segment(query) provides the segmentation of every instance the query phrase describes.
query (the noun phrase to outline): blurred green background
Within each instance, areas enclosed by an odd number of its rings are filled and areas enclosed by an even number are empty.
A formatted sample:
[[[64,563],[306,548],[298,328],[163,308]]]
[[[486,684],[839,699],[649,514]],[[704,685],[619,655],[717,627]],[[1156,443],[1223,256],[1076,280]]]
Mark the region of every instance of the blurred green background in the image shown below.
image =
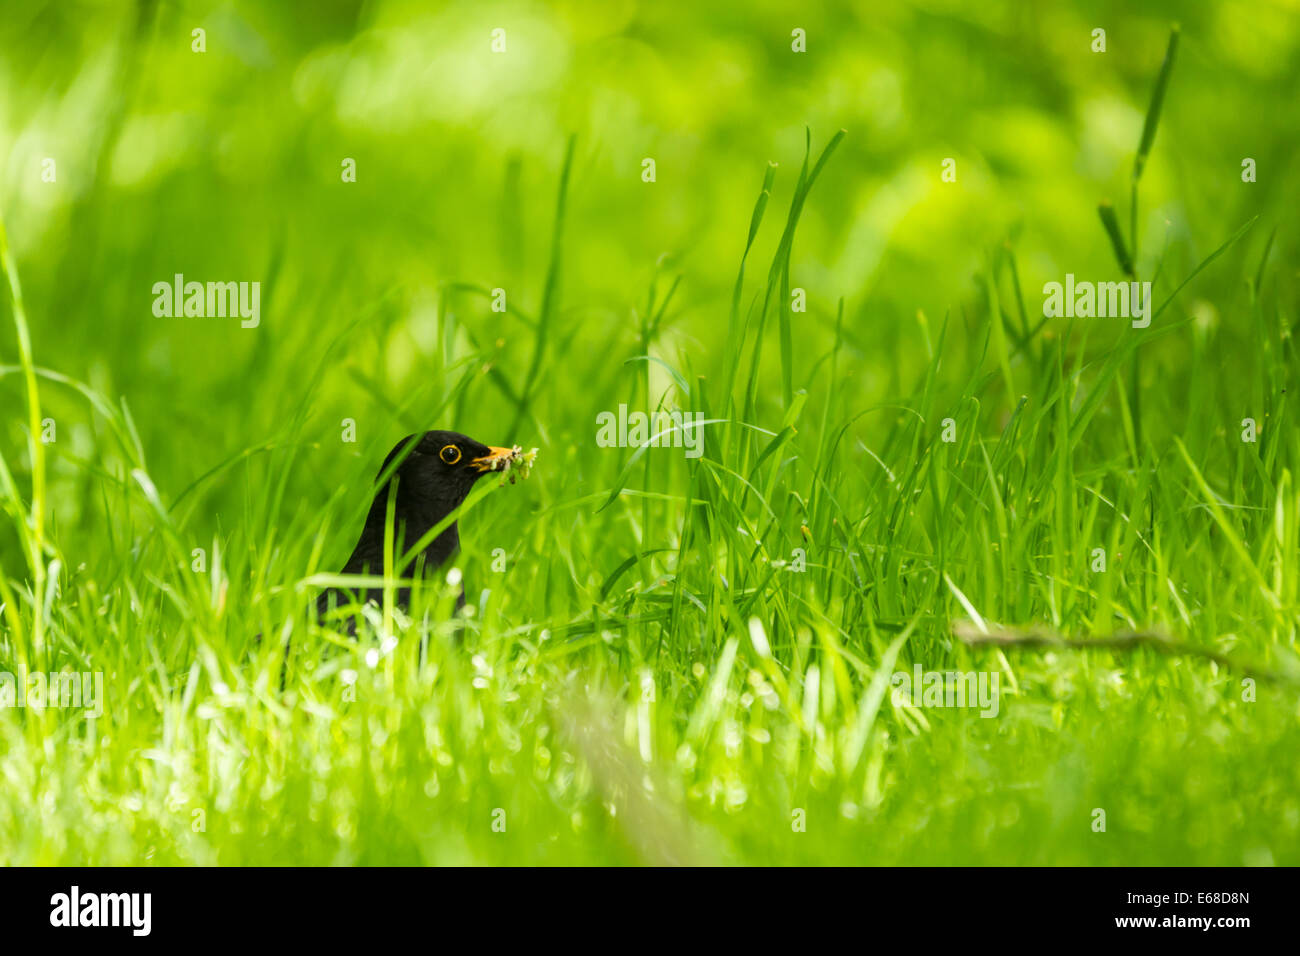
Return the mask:
[[[1128,173],[1171,21],[1182,20],[1184,40],[1142,193],[1143,262],[1170,244],[1167,270],[1182,276],[1253,212],[1298,207],[1294,177],[1300,32],[1294,3],[19,3],[0,24],[0,198],[27,294],[38,363],[126,398],[163,488],[186,484],[224,456],[274,434],[314,382],[310,434],[334,439],[342,417],[357,418],[362,444],[401,437],[385,427],[376,391],[398,406],[429,384],[444,355],[437,335],[441,283],[506,288],[511,305],[535,315],[547,262],[556,184],[567,135],[577,134],[560,301],[569,349],[583,350],[572,367],[561,352],[546,374],[562,379],[585,355],[636,353],[636,310],[658,268],[682,279],[661,353],[708,373],[721,346],[742,240],[768,160],[779,163],[773,204],[782,209],[794,189],[806,127],[817,151],[838,128],[849,132],[804,212],[793,254],[792,283],[807,290],[810,310],[796,328],[805,364],[829,346],[836,300],[846,298],[845,338],[870,372],[856,381],[864,404],[897,391],[909,369],[872,366],[871,356],[913,341],[923,359],[915,313],[937,318],[975,303],[975,276],[996,249],[1014,243],[1030,313],[1042,303],[1038,289],[1068,272],[1105,280],[1116,276],[1096,202],[1113,196],[1127,224]],[[242,331],[234,321],[154,318],[151,286],[180,272],[196,280],[260,280],[264,284],[261,328]],[[485,298],[446,298],[445,307],[505,369],[528,363],[514,319],[491,313]],[[504,435],[510,403],[484,381],[455,425],[489,442],[545,440],[534,434]],[[546,397],[546,423],[586,432],[596,410],[582,404],[582,389],[555,389]],[[48,413],[71,424],[67,436],[91,454],[77,398],[51,392]],[[354,321],[326,376],[314,381],[321,357]],[[303,470],[312,494],[334,485],[326,468]],[[765,263],[779,230],[767,229],[752,261]],[[1294,234],[1279,234],[1276,254],[1294,262]],[[1258,183],[1239,179],[1242,157],[1258,161]],[[954,157],[959,179],[940,182],[940,161]],[[1107,52],[1091,52],[1091,30],[1107,29]],[[5,415],[5,439],[20,448],[19,422]],[[792,53],[791,30],[806,30],[807,53]],[[42,182],[42,159],[55,158],[58,181]],[[655,158],[658,181],[644,184],[642,158]],[[356,159],[356,183],[342,183],[340,163]],[[192,51],[192,29],[206,30],[206,54]],[[506,30],[506,53],[492,52],[492,30]]]
[[[0,206],[25,296],[36,362],[125,407],[162,507],[155,509],[112,428],[127,415],[93,408],[76,390],[42,379],[41,414],[56,421],[44,507],[23,497],[36,485],[10,308],[0,311],[0,450],[17,483],[0,526],[0,580],[13,586],[0,663],[12,669],[41,605],[34,559],[62,558],[47,590],[50,665],[107,671],[112,702],[101,734],[74,714],[4,714],[0,843],[20,862],[285,862],[391,862],[652,860],[606,811],[610,786],[547,710],[574,671],[624,707],[610,726],[668,777],[657,795],[704,818],[738,861],[1294,863],[1299,845],[1295,695],[1265,691],[1246,707],[1235,671],[1170,655],[1012,655],[1021,682],[999,721],[878,707],[867,687],[900,620],[921,623],[899,666],[1013,667],[951,637],[970,600],[992,621],[1072,632],[1150,626],[1279,670],[1293,663],[1296,634],[1296,431],[1284,423],[1294,362],[1300,2],[776,4],[323,2],[8,4],[0,21]],[[365,668],[343,651],[295,671],[285,707],[278,648],[250,638],[303,613],[302,577],[342,563],[378,462],[402,435],[432,426],[543,450],[536,473],[464,521],[469,595],[495,588],[467,654]],[[789,270],[809,309],[792,315],[794,386],[810,392],[796,441],[766,462],[737,426],[695,466],[675,454],[649,455],[616,507],[599,512],[631,452],[594,447],[597,412],[659,401],[673,381],[646,353],[718,388],[745,234],[770,161],[778,164],[766,220],[749,257],[740,317],[754,317],[810,138],[813,159],[841,128],[847,132],[803,207]],[[1040,318],[1045,281],[1120,278],[1096,205],[1110,197],[1128,231],[1130,176],[1148,104],[1174,21],[1183,37],[1141,189],[1138,269],[1159,302],[1252,216],[1256,226],[1177,297],[1135,359],[1110,345],[1135,342],[1125,321],[1053,322],[1001,368],[987,338],[1016,329],[1011,250],[1029,320]],[[154,283],[187,280],[261,282],[261,323],[154,316]],[[750,424],[776,432],[804,407],[783,397],[776,314],[769,315]],[[574,143],[553,316],[539,335],[564,155]],[[506,843],[487,829],[488,811],[505,804],[526,821]],[[821,830],[791,843],[790,807],[818,807]],[[191,547],[233,551],[223,568],[191,574]],[[806,580],[776,574],[813,529]],[[670,401],[725,414],[722,395],[678,392]],[[1093,839],[1088,813],[1112,807],[1114,840]],[[338,667],[360,669],[361,698],[341,701]],[[1113,574],[1092,576],[1085,555],[1109,546]],[[494,547],[510,548],[510,577],[488,577]],[[518,426],[516,396],[536,366],[539,381]],[[948,414],[961,420],[959,445],[933,437]],[[1260,444],[1237,440],[1244,416],[1260,420]],[[505,289],[511,312],[493,313],[484,290]],[[207,835],[190,829],[194,808],[213,811]],[[357,444],[339,443],[342,419],[356,420]],[[48,552],[30,533],[46,517]],[[33,829],[34,806],[59,817]],[[1025,414],[1004,432],[1023,390]]]

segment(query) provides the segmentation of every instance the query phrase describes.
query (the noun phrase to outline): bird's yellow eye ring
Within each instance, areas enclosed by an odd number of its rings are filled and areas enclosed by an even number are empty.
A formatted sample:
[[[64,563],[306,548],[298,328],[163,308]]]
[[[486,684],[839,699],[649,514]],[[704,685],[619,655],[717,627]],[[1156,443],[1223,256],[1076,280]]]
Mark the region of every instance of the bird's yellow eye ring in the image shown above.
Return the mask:
[[[454,465],[460,461],[462,454],[458,446],[452,445],[447,445],[442,448],[439,454],[442,461],[449,465]]]

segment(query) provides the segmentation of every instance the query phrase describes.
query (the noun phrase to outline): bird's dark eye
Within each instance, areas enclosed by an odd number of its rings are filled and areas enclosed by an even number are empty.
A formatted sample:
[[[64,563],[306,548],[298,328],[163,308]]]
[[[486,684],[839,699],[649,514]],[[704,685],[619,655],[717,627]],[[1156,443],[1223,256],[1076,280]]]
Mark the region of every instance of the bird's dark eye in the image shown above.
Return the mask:
[[[440,452],[440,457],[443,462],[450,465],[456,464],[461,458],[461,451],[456,445],[447,445],[442,448]]]

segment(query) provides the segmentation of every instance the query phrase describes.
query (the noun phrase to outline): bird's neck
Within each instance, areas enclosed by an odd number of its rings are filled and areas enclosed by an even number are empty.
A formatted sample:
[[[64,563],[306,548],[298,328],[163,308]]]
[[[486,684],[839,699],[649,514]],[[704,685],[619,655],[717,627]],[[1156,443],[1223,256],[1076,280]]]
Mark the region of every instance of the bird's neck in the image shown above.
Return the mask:
[[[344,568],[344,573],[361,573],[365,570],[372,574],[381,574],[384,566],[384,547],[387,507],[387,494],[376,496],[366,520],[364,529],[351,557]],[[399,502],[395,514],[396,525],[394,531],[402,553],[410,549],[448,516],[453,509],[428,502]],[[447,562],[459,548],[458,524],[454,520],[435,537],[424,545],[422,552],[424,569],[429,572]]]
[[[459,547],[458,523],[453,521],[422,549],[425,570],[433,570],[451,559]],[[427,523],[417,519],[414,527],[409,526],[406,530],[406,547],[410,548],[446,517],[446,512]]]

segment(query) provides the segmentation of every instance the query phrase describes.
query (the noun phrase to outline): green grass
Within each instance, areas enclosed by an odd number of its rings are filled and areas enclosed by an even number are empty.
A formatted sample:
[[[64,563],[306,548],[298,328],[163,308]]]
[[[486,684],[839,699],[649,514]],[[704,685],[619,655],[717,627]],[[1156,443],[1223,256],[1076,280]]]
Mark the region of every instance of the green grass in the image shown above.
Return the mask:
[[[889,405],[858,408],[844,339],[824,355],[802,356],[763,326],[787,280],[790,238],[815,171],[801,178],[764,292],[742,287],[734,323],[735,378],[714,383],[678,368],[659,392],[647,363],[556,362],[555,273],[545,281],[531,372],[517,393],[524,434],[547,435],[532,479],[471,499],[461,563],[477,612],[460,640],[444,625],[400,622],[353,645],[308,623],[303,582],[355,527],[378,442],[346,474],[325,510],[287,502],[285,477],[302,464],[303,417],[230,459],[189,494],[153,486],[126,407],[35,366],[26,348],[5,372],[25,379],[30,426],[39,434],[44,391],[80,390],[108,443],[97,460],[63,462],[58,478],[92,487],[107,533],[92,543],[63,540],[50,502],[50,451],[33,441],[22,464],[31,493],[3,470],[7,514],[29,573],[4,578],[4,665],[12,671],[104,671],[107,708],[97,722],[60,710],[4,712],[0,839],[7,863],[364,863],[726,861],[733,862],[1294,863],[1300,860],[1295,683],[1259,683],[1255,701],[1243,702],[1241,671],[1155,650],[1036,652],[965,647],[950,634],[968,601],[984,622],[1042,625],[1068,636],[1154,628],[1255,667],[1295,668],[1298,438],[1285,396],[1262,384],[1288,381],[1289,319],[1253,303],[1255,402],[1211,362],[1209,336],[1184,324],[1118,331],[1104,347],[1087,328],[1020,337],[1000,306],[1015,261],[1007,251],[983,282],[988,298],[964,350],[952,346],[955,318],[920,325],[931,357],[921,376]],[[594,410],[666,402],[713,417],[699,461],[667,448],[642,455],[594,446]],[[906,707],[871,683],[896,667],[999,671],[1005,692],[999,716]],[[1115,375],[1137,346],[1175,333],[1191,341],[1186,373],[1147,397],[1142,447]],[[245,510],[216,541],[194,541],[188,528],[205,483],[226,480],[244,487]],[[440,403],[484,382],[479,353],[446,367]],[[546,392],[563,370],[589,386],[567,398],[593,413],[556,417]],[[651,290],[642,346],[654,355],[668,302]],[[12,258],[5,257],[20,342],[28,338]],[[1253,409],[1262,425],[1258,444],[1242,443],[1238,418]],[[433,621],[446,615],[449,588],[424,593]],[[783,401],[777,364],[802,386]],[[192,548],[207,547],[207,573],[192,571]],[[1095,546],[1109,555],[1105,573],[1090,571]],[[1106,833],[1091,832],[1093,808],[1107,811]],[[806,550],[806,572],[788,569],[795,547]],[[491,570],[493,546],[505,548],[506,571]],[[939,440],[947,416],[958,440]]]
[[[1300,864],[1300,506],[1294,297],[1274,249],[1276,214],[1210,218],[1162,240],[1138,234],[1137,172],[1159,162],[1162,141],[1148,121],[1127,207],[1076,227],[1154,287],[1156,319],[1144,330],[1120,320],[1040,320],[1038,280],[1012,238],[987,252],[963,294],[940,316],[817,285],[798,224],[838,202],[836,169],[854,136],[814,129],[805,154],[732,171],[755,195],[752,215],[734,218],[731,257],[673,257],[626,276],[618,308],[570,278],[570,260],[612,241],[590,210],[600,191],[582,137],[555,143],[559,172],[529,206],[533,233],[550,236],[511,283],[508,314],[489,313],[491,269],[442,278],[430,304],[395,275],[356,303],[340,263],[288,241],[263,274],[269,319],[256,332],[185,330],[197,354],[164,373],[125,323],[98,339],[73,326],[88,360],[63,352],[50,264],[33,256],[43,296],[24,302],[19,277],[28,267],[4,242],[0,400],[8,403],[0,463],[0,672],[102,672],[106,702],[96,721],[73,709],[0,709],[0,864]],[[353,643],[311,620],[307,609],[351,548],[382,456],[405,433],[451,427],[490,443],[541,447],[530,479],[477,490],[461,514],[461,573],[474,612],[462,629],[446,623],[455,591],[440,573],[419,590],[410,617],[383,610]],[[620,406],[698,411],[710,422],[698,461],[675,449],[598,448],[596,415]],[[998,674],[1000,710],[915,708],[889,694],[889,675],[915,666]],[[113,251],[86,269],[144,289],[159,270],[106,203],[76,213],[106,231]],[[1032,645],[1033,634],[1097,642],[1135,632],[1170,638],[1119,649]],[[1149,115],[1174,108],[1180,78],[1165,67]],[[179,214],[145,203],[136,214],[159,225]],[[964,642],[970,629],[1009,638],[1007,645]],[[810,311],[791,312],[791,289],[808,287]],[[358,420],[358,443],[340,441],[341,418]],[[417,355],[418,375],[395,368],[394,355]],[[1257,442],[1242,441],[1243,418],[1258,423]],[[919,282],[890,294],[927,299]],[[58,439],[38,441],[50,416]]]

